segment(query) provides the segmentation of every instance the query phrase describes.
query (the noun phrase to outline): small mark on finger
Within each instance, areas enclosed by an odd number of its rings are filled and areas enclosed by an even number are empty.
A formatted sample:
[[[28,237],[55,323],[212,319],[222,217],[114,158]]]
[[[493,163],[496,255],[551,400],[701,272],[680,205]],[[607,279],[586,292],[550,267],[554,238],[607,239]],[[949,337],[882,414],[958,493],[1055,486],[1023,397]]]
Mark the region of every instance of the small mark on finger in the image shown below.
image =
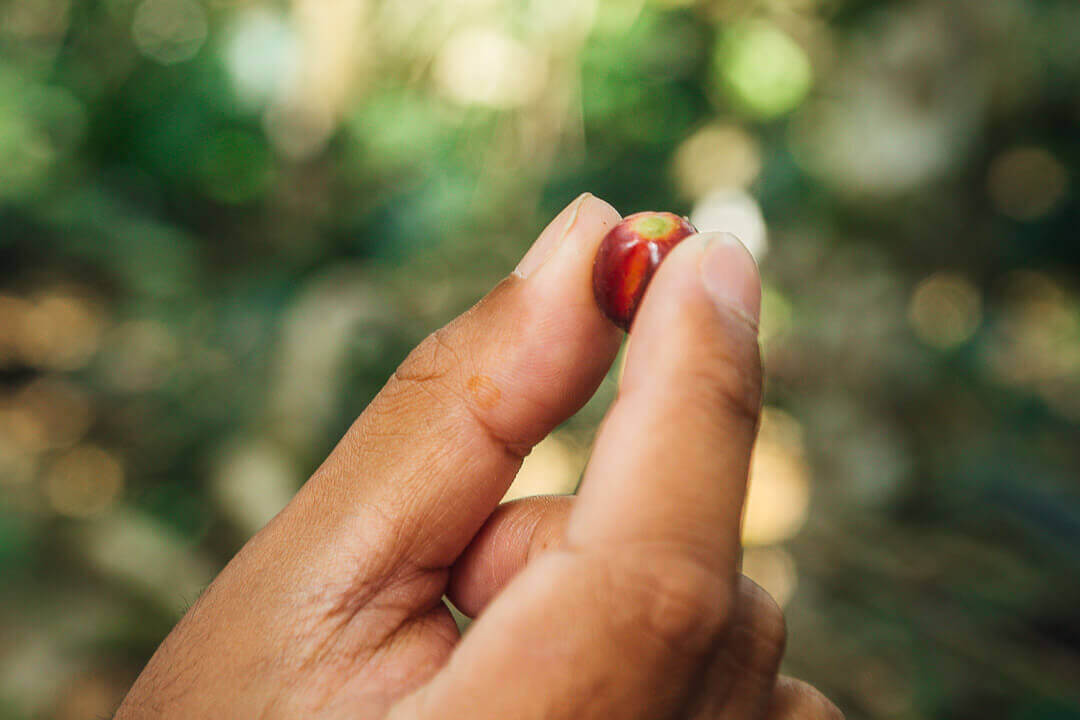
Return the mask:
[[[499,400],[501,396],[500,391],[492,379],[484,375],[474,375],[467,381],[467,389],[478,407],[485,410],[492,408]]]

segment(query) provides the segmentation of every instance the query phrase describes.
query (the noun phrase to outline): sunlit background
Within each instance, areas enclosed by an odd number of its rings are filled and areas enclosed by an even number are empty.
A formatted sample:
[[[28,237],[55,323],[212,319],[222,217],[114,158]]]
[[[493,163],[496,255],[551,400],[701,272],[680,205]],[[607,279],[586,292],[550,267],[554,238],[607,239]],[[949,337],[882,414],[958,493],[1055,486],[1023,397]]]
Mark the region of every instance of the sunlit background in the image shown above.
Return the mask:
[[[769,387],[745,524],[745,569],[787,608],[791,641],[785,670],[819,685],[853,718],[1080,719],[1080,23],[1080,2],[1058,0],[0,0],[0,719],[107,717],[169,627],[237,548],[287,501],[415,342],[472,303],[510,269],[538,231],[572,197],[588,189],[627,212],[664,208],[688,214],[701,229],[736,231],[759,258],[765,277],[763,336]],[[511,494],[567,491],[577,485],[596,426],[614,393],[614,374],[584,411],[534,450]]]

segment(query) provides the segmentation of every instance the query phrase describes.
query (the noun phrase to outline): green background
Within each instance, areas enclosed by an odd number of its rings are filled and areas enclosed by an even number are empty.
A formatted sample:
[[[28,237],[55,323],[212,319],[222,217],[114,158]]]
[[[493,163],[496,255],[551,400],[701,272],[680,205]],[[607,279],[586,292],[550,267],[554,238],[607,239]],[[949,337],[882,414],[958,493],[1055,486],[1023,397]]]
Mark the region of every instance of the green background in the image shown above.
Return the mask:
[[[766,281],[763,332],[768,377],[766,418],[746,526],[747,570],[784,602],[791,632],[786,670],[819,686],[853,718],[1080,718],[1080,242],[1080,4],[1072,0],[455,0],[236,2],[225,0],[0,0],[0,719],[106,717],[182,610],[235,551],[299,486],[414,344],[473,302],[510,270],[548,219],[586,189],[626,212],[661,208],[689,214],[705,229],[736,229],[757,254]],[[573,487],[617,380],[611,376],[593,401],[526,462],[533,490]]]

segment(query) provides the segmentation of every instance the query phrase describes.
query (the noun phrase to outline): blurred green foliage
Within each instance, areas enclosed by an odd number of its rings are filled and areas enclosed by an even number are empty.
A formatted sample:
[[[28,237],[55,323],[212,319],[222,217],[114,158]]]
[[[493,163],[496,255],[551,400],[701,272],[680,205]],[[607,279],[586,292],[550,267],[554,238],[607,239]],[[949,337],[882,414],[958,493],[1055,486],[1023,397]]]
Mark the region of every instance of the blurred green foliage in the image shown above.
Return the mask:
[[[764,344],[769,378],[766,421],[753,487],[770,489],[747,519],[747,570],[785,602],[792,635],[787,670],[818,685],[854,718],[1080,718],[1080,282],[1080,132],[1080,6],[1073,0],[362,0],[347,3],[172,0],[0,0],[0,719],[106,715],[178,615],[245,539],[285,502],[417,340],[470,305],[508,271],[549,217],[581,191],[590,190],[625,212],[657,208],[689,213],[702,228],[736,230],[759,255],[765,278]],[[614,377],[526,468],[556,488],[575,483],[588,442],[614,391]]]

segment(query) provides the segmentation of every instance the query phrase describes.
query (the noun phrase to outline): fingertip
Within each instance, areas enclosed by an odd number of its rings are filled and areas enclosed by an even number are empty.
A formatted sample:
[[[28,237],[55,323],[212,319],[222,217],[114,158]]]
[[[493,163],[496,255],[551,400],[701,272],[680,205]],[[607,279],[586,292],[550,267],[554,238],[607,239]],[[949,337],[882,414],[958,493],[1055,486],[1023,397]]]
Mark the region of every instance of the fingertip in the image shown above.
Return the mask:
[[[564,238],[568,229],[573,226],[582,206],[588,201],[589,193],[582,193],[562,210],[556,216],[545,228],[541,233],[514,270],[513,274],[525,280],[543,266],[555,251]]]
[[[611,205],[588,192],[584,192],[562,210],[543,231],[515,269],[513,274],[525,280],[537,272],[565,247],[569,246],[572,255],[576,249],[586,253],[590,245],[595,249],[596,236],[600,229],[613,227],[621,218],[619,214]]]
[[[745,320],[756,330],[759,321],[761,305],[761,283],[759,270],[756,261],[751,253],[735,235],[722,232],[702,235],[706,243],[699,267],[703,287],[719,309],[731,311]]]
[[[585,193],[589,207],[589,212],[594,213],[602,214],[606,222],[613,226],[622,220],[622,216],[611,204],[600,198],[590,193]]]

